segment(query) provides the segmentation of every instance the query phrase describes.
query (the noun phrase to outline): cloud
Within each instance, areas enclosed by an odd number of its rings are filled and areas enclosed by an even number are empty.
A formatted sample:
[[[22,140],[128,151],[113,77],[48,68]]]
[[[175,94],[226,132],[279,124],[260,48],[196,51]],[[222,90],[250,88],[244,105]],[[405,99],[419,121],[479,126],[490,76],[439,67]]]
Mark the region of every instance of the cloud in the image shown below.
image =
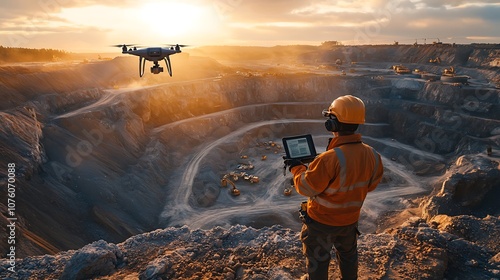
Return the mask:
[[[495,4],[499,5],[497,0],[484,0],[480,1],[460,0],[419,0],[417,1],[427,7],[439,8],[442,7],[450,7],[471,6],[486,6],[490,4]]]
[[[414,42],[415,38],[460,38],[464,39],[480,32],[482,38],[500,38],[500,31],[494,26],[498,26],[500,6],[493,1],[484,1],[472,3],[464,1],[441,1],[395,0],[391,1],[381,0],[374,1],[291,1],[289,5],[285,5],[280,1],[275,5],[267,7],[264,1],[258,1],[241,7],[241,11],[234,11],[231,38],[243,41],[245,38],[259,42],[286,40],[318,42],[326,40],[337,40],[349,43],[389,43],[395,40]],[[253,13],[260,7],[266,6],[265,16],[254,16]]]
[[[197,25],[197,32],[189,33],[185,31],[172,35],[172,28],[181,27],[187,24],[179,20],[173,25],[166,24],[164,29],[161,24],[163,18],[168,22],[173,0],[2,0],[2,8],[0,12],[0,45],[10,45],[14,38],[29,37],[29,47],[71,46],[67,40],[80,40],[78,47],[85,45],[90,41],[105,45],[114,44],[118,41],[139,41],[145,43],[160,40],[178,40],[194,42],[199,45],[208,44],[226,44],[234,42],[247,45],[267,45],[292,43],[317,44],[329,40],[335,40],[347,43],[390,43],[396,40],[402,43],[412,43],[417,38],[452,38],[469,42],[473,39],[493,42],[500,39],[499,20],[500,2],[487,0],[474,2],[462,0],[368,0],[364,1],[352,0],[312,0],[308,1],[298,0],[183,0],[183,4],[196,5],[211,14],[204,17],[203,26]],[[150,18],[141,12],[147,3],[160,3],[163,8]],[[106,38],[112,42],[105,42]]]
[[[470,38],[476,35],[475,39],[480,39],[482,36],[484,41],[491,42],[500,41],[500,30],[497,28],[499,19],[493,15],[500,14],[500,7],[496,6],[485,7],[475,6],[476,7],[460,8],[448,10],[440,9],[419,9],[409,13],[404,12],[395,14],[387,24],[379,26],[379,32],[371,34],[365,30],[366,26],[361,29],[370,38],[374,40],[385,38],[387,43],[393,40],[403,43],[410,43],[416,39],[420,42],[424,42],[423,38],[428,38],[427,42],[435,41],[437,37],[442,41],[462,43],[468,43],[475,42]]]
[[[138,3],[137,1],[123,0],[104,0],[100,1],[92,0],[28,0],[24,1],[8,0],[2,0],[2,8],[0,12],[0,45],[16,47],[39,47],[60,48],[73,45],[78,41],[86,40],[91,41],[95,41],[97,37],[104,38],[103,33],[110,30],[105,26],[93,26],[92,24],[94,15],[86,15],[89,19],[87,24],[81,24],[73,22],[61,16],[61,12],[75,8],[97,6],[105,6],[126,7],[132,3]]]
[[[217,0],[215,1],[206,1],[208,4],[214,11],[221,20],[225,21],[248,22],[260,22],[269,20],[276,21],[284,21],[291,20],[294,18],[289,12],[295,7],[301,7],[303,1],[297,0],[290,0],[288,1],[284,0],[268,1],[256,0],[252,1],[234,0]]]
[[[2,0],[0,15],[0,20],[4,21],[21,17],[36,18],[46,18],[58,13],[65,8],[84,7],[98,5],[102,6],[123,7],[127,7],[133,5],[138,5],[142,2],[131,0],[25,0],[21,1],[17,0]]]

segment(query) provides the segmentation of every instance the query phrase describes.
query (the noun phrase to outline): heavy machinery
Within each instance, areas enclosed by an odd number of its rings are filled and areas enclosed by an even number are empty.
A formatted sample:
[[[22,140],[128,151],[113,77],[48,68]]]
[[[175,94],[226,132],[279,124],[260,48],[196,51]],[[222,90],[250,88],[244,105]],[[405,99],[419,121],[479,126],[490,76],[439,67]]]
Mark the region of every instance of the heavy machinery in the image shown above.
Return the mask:
[[[467,85],[468,84],[468,80],[470,77],[466,75],[457,75],[455,70],[453,66],[448,67],[450,68],[444,69],[444,70],[441,76],[441,81],[456,84],[463,84]]]
[[[241,178],[251,183],[252,184],[261,182],[258,176],[253,175],[249,174],[243,170],[254,169],[253,165],[249,164],[239,164],[237,168],[241,172],[235,172],[233,171],[226,174],[222,177],[221,182],[221,187],[226,187],[229,185],[228,184],[232,186],[231,193],[234,196],[238,196],[240,195],[240,191],[236,188],[236,184],[234,182],[239,180]]]
[[[235,183],[230,179],[229,178],[227,173],[221,180],[221,186],[226,188],[229,183],[232,186],[231,193],[234,196],[239,196],[240,194],[240,192],[236,187]]]

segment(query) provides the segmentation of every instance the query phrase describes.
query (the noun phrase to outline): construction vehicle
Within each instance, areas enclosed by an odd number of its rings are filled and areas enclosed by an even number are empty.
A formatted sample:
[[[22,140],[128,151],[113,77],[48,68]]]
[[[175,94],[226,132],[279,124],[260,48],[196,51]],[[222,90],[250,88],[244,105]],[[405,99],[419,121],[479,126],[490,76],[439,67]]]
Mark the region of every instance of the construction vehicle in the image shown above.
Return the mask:
[[[393,65],[392,68],[397,74],[407,74],[411,73],[411,71],[408,67],[401,65]]]
[[[250,164],[251,163],[245,164],[246,163],[242,163],[238,165],[237,168],[239,170],[249,170],[254,169],[254,165]]]
[[[291,188],[287,188],[289,187],[285,188],[283,192],[285,196],[289,196],[293,193],[292,192]]]
[[[235,183],[228,178],[228,174],[225,174],[221,180],[221,186],[223,187],[227,187],[228,183],[229,184],[232,186],[231,193],[233,196],[239,196],[240,194],[240,192],[236,187]]]
[[[439,38],[418,38],[416,40],[415,38],[415,42],[414,45],[418,45],[418,40],[424,40],[424,45],[426,45],[426,40],[429,39],[437,39],[437,41],[433,41],[432,45],[433,44],[434,45],[438,44],[442,44],[442,43]]]
[[[294,179],[292,178],[290,178],[289,183],[288,185],[285,179],[285,187],[283,193],[286,196],[290,196],[292,194],[292,190],[294,187]]]
[[[440,44],[438,45],[442,44],[442,43],[439,38],[428,38],[431,39],[437,39],[437,41],[433,41],[433,45]]]
[[[440,64],[441,62],[441,61],[440,57],[435,57],[437,58],[431,59],[433,58],[429,59],[429,63],[436,63]]]
[[[239,171],[232,171],[226,174],[224,174],[220,182],[221,186],[222,187],[226,187],[229,185],[228,184],[232,186],[231,193],[234,196],[238,196],[240,195],[240,191],[236,188],[236,184],[234,182],[238,181],[241,178],[251,183],[252,184],[261,182],[259,177],[254,175],[248,174],[245,170],[253,169],[254,167],[253,165],[249,163],[250,164],[239,164],[237,167]]]
[[[455,70],[453,66],[450,66],[450,68],[446,69],[443,71],[443,75],[450,76],[454,76],[455,74]]]
[[[444,70],[441,76],[441,81],[459,85],[463,84],[467,85],[468,83],[468,79],[471,77],[464,75],[457,75],[453,66],[448,67],[450,68]]]
[[[231,194],[234,196],[239,196],[240,195],[240,191],[238,189],[234,188],[231,190]]]

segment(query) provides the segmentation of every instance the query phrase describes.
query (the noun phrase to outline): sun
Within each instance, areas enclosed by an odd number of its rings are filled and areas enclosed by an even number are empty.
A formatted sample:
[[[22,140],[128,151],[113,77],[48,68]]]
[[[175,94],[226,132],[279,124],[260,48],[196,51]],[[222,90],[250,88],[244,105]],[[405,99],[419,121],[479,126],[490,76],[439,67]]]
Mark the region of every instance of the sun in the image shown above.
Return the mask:
[[[189,33],[196,32],[197,28],[203,25],[203,8],[189,4],[176,2],[154,2],[152,3],[148,3],[140,8],[140,18],[147,29],[145,32],[150,33],[155,36],[162,37],[178,37],[176,36],[188,37]]]

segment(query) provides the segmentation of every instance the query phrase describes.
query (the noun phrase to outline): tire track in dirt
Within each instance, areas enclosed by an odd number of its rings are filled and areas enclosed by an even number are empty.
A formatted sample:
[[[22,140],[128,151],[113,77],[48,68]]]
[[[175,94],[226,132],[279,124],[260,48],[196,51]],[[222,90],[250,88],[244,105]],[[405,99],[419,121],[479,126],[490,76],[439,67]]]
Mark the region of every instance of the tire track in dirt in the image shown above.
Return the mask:
[[[188,203],[192,194],[192,189],[195,176],[198,174],[202,160],[215,148],[241,136],[245,133],[260,127],[277,124],[306,123],[319,123],[323,120],[299,119],[279,119],[252,123],[247,125],[239,129],[204,146],[202,150],[195,153],[190,161],[186,165],[182,178],[177,189],[173,195],[161,216],[164,219],[169,219],[175,224],[184,224],[201,228],[203,224],[208,224],[212,221],[217,220],[222,220],[236,214],[244,212],[246,215],[264,213],[262,211],[269,212],[269,204],[261,209],[256,205],[259,204],[254,202],[244,206],[238,205],[238,209],[226,208],[219,208],[212,210],[204,209],[202,214]],[[280,204],[275,207],[271,207],[282,212]],[[262,201],[259,203],[266,203]]]

